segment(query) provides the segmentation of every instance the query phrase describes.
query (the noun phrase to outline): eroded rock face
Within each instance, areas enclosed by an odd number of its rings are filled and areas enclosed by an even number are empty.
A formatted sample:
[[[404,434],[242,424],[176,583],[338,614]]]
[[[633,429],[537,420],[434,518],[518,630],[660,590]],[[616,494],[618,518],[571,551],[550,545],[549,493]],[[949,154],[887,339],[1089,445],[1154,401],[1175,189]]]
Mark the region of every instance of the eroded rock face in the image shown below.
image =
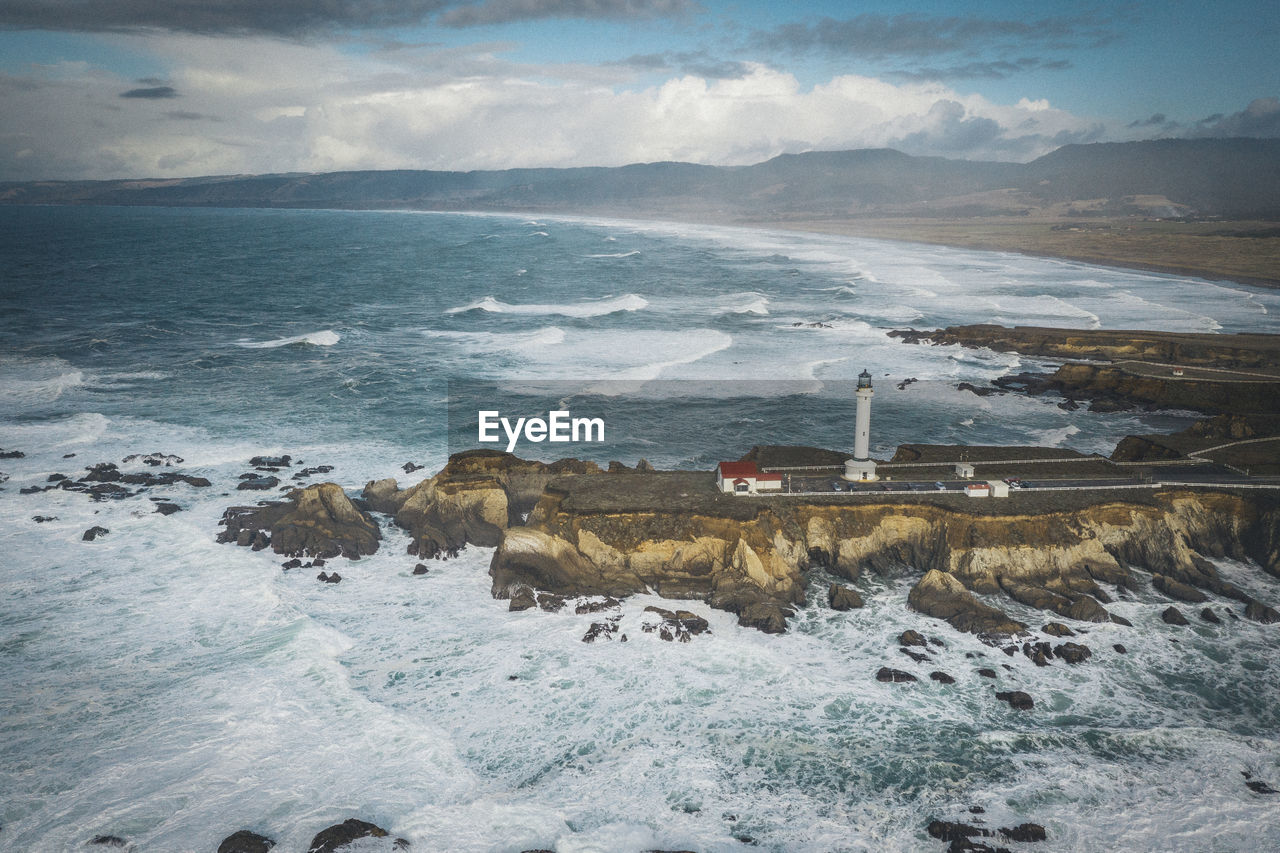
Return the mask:
[[[486,449],[455,454],[438,474],[402,491],[394,479],[371,481],[362,494],[373,510],[393,515],[397,524],[411,533],[410,553],[423,558],[454,555],[468,544],[484,547],[498,546],[508,526],[519,525],[534,506],[548,483],[559,476],[599,472],[599,467],[593,463],[569,459],[549,464],[521,459],[511,454]]]
[[[1280,560],[1280,536],[1260,534],[1257,528],[1280,520],[1280,512],[1260,512],[1256,501],[1228,493],[1165,491],[1134,502],[1113,501],[1079,509],[1021,515],[984,511],[972,513],[922,502],[837,504],[703,500],[693,509],[667,510],[658,498],[638,509],[574,503],[574,484],[550,486],[524,525],[505,528],[490,567],[495,598],[507,598],[524,586],[565,595],[628,595],[647,589],[667,597],[699,599],[739,615],[740,623],[770,631],[783,630],[794,605],[803,602],[807,571],[817,565],[852,581],[867,569],[880,573],[924,573],[911,605],[964,631],[1014,634],[1025,627],[974,595],[1004,596],[1076,621],[1124,623],[1105,608],[1116,590],[1137,589],[1143,583],[1136,568],[1159,574],[1158,587],[1190,598],[1208,591],[1250,604],[1252,598],[1223,578],[1204,556]],[[1271,617],[1260,602],[1253,612],[1260,621]]]
[[[223,516],[224,531],[218,535],[218,542],[233,542],[259,549],[270,546],[275,553],[293,557],[318,557],[324,559],[342,556],[352,559],[375,553],[379,545],[380,533],[376,524],[368,514],[356,507],[337,484],[325,483],[290,492],[288,501],[268,503],[260,507],[230,507]]]
[[[945,620],[959,630],[974,633],[1001,634],[1016,634],[1025,630],[1025,625],[1010,618],[1002,612],[981,602],[953,576],[937,570],[930,570],[911,591],[908,596],[908,603],[911,608],[927,615]]]

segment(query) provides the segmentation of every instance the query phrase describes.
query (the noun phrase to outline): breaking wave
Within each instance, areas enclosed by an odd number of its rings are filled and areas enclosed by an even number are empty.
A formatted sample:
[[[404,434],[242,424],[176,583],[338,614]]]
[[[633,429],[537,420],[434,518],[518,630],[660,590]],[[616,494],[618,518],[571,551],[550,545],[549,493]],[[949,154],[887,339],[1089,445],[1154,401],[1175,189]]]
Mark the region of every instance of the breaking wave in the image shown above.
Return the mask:
[[[525,315],[553,315],[584,318],[601,316],[624,311],[637,311],[648,307],[649,301],[636,294],[627,294],[618,297],[565,304],[514,304],[502,302],[491,296],[487,296],[476,302],[466,305],[450,309],[445,313],[452,314],[478,310],[490,313]]]
[[[244,348],[269,349],[293,345],[332,346],[339,342],[341,336],[332,330],[327,329],[302,335],[261,342],[237,341],[235,345]]]

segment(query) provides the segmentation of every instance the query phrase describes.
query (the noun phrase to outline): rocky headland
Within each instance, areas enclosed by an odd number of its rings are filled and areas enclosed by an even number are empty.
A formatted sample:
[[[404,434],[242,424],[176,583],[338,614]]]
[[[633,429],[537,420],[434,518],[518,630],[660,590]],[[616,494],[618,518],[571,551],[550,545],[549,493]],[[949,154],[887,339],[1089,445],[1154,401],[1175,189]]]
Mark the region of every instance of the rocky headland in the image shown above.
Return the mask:
[[[966,387],[979,395],[1013,391],[1032,394],[1057,393],[1064,397],[1069,408],[1086,401],[1092,411],[1111,411],[1136,407],[1192,410],[1209,414],[1280,415],[1280,336],[1263,334],[1208,334],[1137,330],[1083,330],[1040,327],[1007,327],[979,324],[932,330],[895,330],[888,334],[914,344],[951,345],[987,349],[1047,359],[1070,359],[1051,373],[1029,372],[999,379],[989,388]]]
[[[1265,491],[1175,488],[1136,492],[1021,493],[1015,501],[976,501],[959,494],[901,494],[845,500],[839,496],[744,498],[719,493],[709,472],[639,470],[566,460],[547,465],[491,450],[456,454],[440,473],[404,490],[388,479],[367,484],[363,499],[349,499],[335,483],[320,484],[291,492],[287,500],[227,510],[221,540],[296,557],[357,557],[378,548],[377,513],[385,513],[409,533],[408,551],[420,557],[446,558],[468,545],[495,548],[490,567],[493,597],[511,601],[511,609],[561,606],[568,596],[622,597],[647,592],[671,599],[695,599],[737,615],[740,624],[773,633],[784,631],[795,607],[803,603],[813,569],[853,582],[865,572],[918,576],[907,603],[914,611],[949,622],[957,630],[998,637],[1021,634],[1027,627],[1002,609],[1014,602],[1079,622],[1125,621],[1107,610],[1110,601],[1148,585],[1172,600],[1199,604],[1209,593],[1239,602],[1245,617],[1264,622],[1280,621],[1280,613],[1221,576],[1211,558],[1248,560],[1280,579],[1280,499]],[[826,592],[832,605],[845,609],[861,606],[855,590],[837,585]]]

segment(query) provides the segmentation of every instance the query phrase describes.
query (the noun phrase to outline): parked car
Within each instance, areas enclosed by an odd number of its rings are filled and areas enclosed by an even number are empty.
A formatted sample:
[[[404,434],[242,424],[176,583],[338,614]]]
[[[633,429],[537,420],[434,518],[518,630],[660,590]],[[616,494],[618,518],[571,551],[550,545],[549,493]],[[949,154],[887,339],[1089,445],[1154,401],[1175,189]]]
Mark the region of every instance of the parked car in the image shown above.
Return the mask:
[[[946,486],[941,481],[937,481],[934,485],[937,490],[944,491],[946,490]]]
[[[832,481],[831,486],[833,491],[842,491],[844,488],[842,483],[838,481]]]

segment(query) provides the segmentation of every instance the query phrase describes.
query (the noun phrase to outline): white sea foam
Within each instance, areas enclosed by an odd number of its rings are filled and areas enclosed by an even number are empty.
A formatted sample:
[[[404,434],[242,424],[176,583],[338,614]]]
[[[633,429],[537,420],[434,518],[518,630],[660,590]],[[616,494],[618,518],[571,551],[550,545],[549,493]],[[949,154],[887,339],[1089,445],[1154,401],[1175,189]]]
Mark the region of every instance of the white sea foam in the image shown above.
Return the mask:
[[[618,259],[638,256],[642,253],[638,250],[632,250],[632,251],[616,253],[599,253],[586,255],[587,258],[602,259]]]
[[[764,316],[769,314],[770,300],[763,294],[756,292],[744,292],[742,293],[728,294],[715,300],[714,313],[727,314],[751,314]]]
[[[630,293],[621,296],[596,300],[587,300],[575,303],[557,304],[513,304],[500,301],[494,297],[488,296],[467,305],[448,309],[446,313],[453,314],[476,310],[500,314],[527,315],[553,315],[586,318],[606,315],[618,312],[642,310],[650,304],[644,297]]]
[[[296,345],[333,346],[341,340],[341,336],[332,330],[328,329],[300,335],[259,342],[242,340],[235,342],[236,346],[245,348],[268,349]]]

